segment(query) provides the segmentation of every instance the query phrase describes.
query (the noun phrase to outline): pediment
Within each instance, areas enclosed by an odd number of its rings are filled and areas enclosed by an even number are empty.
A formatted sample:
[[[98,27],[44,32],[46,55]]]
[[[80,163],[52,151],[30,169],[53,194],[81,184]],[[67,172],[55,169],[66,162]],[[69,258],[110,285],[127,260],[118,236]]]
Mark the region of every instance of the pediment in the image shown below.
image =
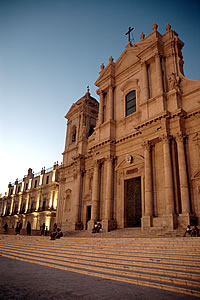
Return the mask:
[[[115,73],[116,75],[122,72],[138,62],[141,61],[142,57],[147,55],[148,56],[147,54],[148,52],[150,57],[152,54],[152,49],[151,51],[149,50],[153,43],[154,43],[153,38],[154,37],[149,37],[149,38],[134,44],[134,45],[131,46],[129,43],[126,48],[117,61],[116,60],[115,67]]]
[[[137,55],[139,52],[137,48],[138,47],[132,47],[130,46],[123,52],[119,58],[116,63],[115,70],[116,75],[126,70],[131,66],[135,64],[139,61],[139,57],[138,59]]]
[[[100,75],[97,80],[96,79],[95,85],[99,87],[101,85],[102,81],[106,80],[109,77],[115,76],[115,63],[111,62],[105,67],[105,68],[101,70]]]
[[[69,115],[73,112],[76,107],[76,104],[73,103],[71,107],[67,113],[65,117],[66,118],[68,118],[68,114]]]

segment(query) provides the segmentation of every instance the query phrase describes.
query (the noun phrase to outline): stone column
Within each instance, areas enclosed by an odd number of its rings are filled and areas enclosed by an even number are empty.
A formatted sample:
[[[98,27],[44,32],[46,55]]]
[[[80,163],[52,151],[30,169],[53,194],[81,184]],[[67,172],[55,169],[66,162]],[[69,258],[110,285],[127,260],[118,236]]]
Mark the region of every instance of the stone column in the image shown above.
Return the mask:
[[[144,150],[145,168],[145,215],[142,219],[143,228],[150,228],[151,224],[151,220],[153,213],[153,212],[152,191],[152,174],[151,157],[150,148],[150,144],[148,141],[144,143]]]
[[[162,75],[161,68],[160,56],[158,53],[155,57],[156,70],[156,74],[157,88],[157,95],[160,95],[163,91]]]
[[[105,218],[106,220],[110,220],[111,218],[112,200],[112,179],[113,181],[112,174],[112,158],[110,157],[106,159],[106,169],[107,173],[106,182],[106,187],[105,204]]]
[[[143,75],[143,89],[144,97],[144,101],[147,101],[149,98],[149,84],[148,79],[147,66],[145,62],[144,61],[142,65]]]
[[[176,137],[178,154],[179,175],[180,185],[181,200],[182,208],[182,213],[185,214],[189,214],[190,212],[189,193],[187,176],[187,172],[185,156],[184,142],[184,138],[182,134],[178,134]]]
[[[92,207],[91,216],[91,220],[97,220],[98,216],[98,201],[99,183],[99,166],[97,160],[94,165],[93,179],[92,194]]]
[[[98,116],[99,121],[99,125],[101,125],[103,122],[103,100],[104,102],[103,96],[103,92],[100,93],[100,97],[99,112],[99,118]]]
[[[169,139],[167,135],[165,136],[163,136],[163,149],[164,167],[164,174],[165,190],[166,208],[166,213],[169,214],[173,214],[174,212],[174,198],[173,183],[172,164],[171,160]]]

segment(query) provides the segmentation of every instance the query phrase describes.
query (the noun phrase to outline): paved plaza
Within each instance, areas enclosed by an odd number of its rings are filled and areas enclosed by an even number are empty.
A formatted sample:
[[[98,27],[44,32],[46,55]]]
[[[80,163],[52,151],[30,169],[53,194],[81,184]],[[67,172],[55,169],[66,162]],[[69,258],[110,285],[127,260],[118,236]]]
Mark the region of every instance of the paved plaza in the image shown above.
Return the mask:
[[[185,239],[181,238],[167,239],[158,238],[154,239],[155,250],[150,259],[152,239],[138,238],[139,239],[121,238],[87,238],[75,237],[77,238],[66,237],[60,240],[52,241],[47,237],[5,236],[0,236],[0,299],[4,300],[11,299],[164,299],[195,299],[199,296],[200,289],[198,288],[200,272],[197,264],[195,269],[195,261],[199,261],[199,255],[200,239]],[[184,276],[179,267],[183,262],[172,261],[169,257],[169,253],[173,248],[176,242],[178,250],[183,241],[188,248],[190,243],[196,253],[191,263],[191,273],[187,268],[187,262],[185,261],[183,268],[188,275]],[[165,253],[168,244],[167,256],[169,267],[164,268],[165,263],[162,257]],[[170,265],[174,265],[176,270],[174,274],[170,269]],[[163,276],[156,277],[163,268]],[[157,269],[157,263],[161,263],[161,267]],[[182,280],[177,278],[179,272]],[[156,252],[157,258],[153,258]],[[155,262],[155,268],[152,266]],[[149,263],[149,267],[145,266]]]

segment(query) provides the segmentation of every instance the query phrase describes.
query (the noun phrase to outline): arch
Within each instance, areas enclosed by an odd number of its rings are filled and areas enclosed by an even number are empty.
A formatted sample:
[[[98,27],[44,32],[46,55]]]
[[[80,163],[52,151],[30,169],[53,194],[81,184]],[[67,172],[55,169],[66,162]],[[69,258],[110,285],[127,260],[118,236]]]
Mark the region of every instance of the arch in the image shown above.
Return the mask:
[[[126,156],[119,162],[115,168],[115,172],[116,171],[121,167],[126,164],[130,164],[130,163],[134,165],[135,158],[137,158],[143,161],[141,162],[144,162],[144,156],[140,154],[126,154]],[[132,157],[132,159],[128,158],[131,157]]]

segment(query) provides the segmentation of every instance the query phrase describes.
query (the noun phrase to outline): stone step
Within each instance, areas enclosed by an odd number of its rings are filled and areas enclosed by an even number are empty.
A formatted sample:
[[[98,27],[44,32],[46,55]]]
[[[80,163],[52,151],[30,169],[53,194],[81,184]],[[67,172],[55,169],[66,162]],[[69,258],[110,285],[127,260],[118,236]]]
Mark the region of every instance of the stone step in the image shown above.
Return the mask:
[[[105,232],[101,231],[101,235],[104,237],[114,237],[118,236],[129,237],[129,236],[134,237],[159,237],[157,236],[164,237],[173,237],[178,236],[180,237],[184,235],[185,230],[180,228],[172,231],[166,231],[161,228],[150,228],[152,229],[146,231],[142,231],[140,227],[136,227],[134,228],[130,228],[116,229],[112,231],[108,232]],[[97,235],[99,234],[94,234],[90,232],[83,230],[77,230],[75,231],[68,231],[64,232],[64,236],[68,236],[73,237],[71,236],[82,237],[87,237]],[[7,235],[15,235],[15,228],[9,228],[8,231]],[[32,235],[35,236],[40,236],[40,230],[32,230]],[[26,235],[26,229],[22,229],[20,234],[22,235]],[[3,228],[0,228],[0,234],[4,234],[4,232]]]
[[[123,243],[120,249],[118,249],[120,242],[118,239],[102,238],[63,238],[59,240],[50,241],[48,237],[31,237],[19,236],[7,237],[3,236],[0,240],[0,253],[5,256],[11,258],[38,264],[88,275],[141,285],[164,289],[189,295],[200,296],[200,291],[199,287],[200,279],[199,260],[200,244],[198,239],[193,240],[194,242],[196,253],[193,250],[192,255],[186,255],[191,249],[190,244],[184,239],[175,238],[177,243],[185,249],[185,254],[183,251],[177,255],[177,250],[170,246],[176,244],[170,239],[170,244],[168,239],[154,239],[157,245],[155,252],[153,246],[146,248],[141,248],[148,244],[146,239],[122,239]],[[130,247],[135,246],[140,248],[139,253]],[[162,248],[158,249],[161,241],[161,247],[165,247],[164,254]],[[98,248],[98,241],[100,245]]]
[[[96,245],[79,245],[70,243],[70,245],[60,246],[58,252],[65,251],[65,250],[73,252],[74,251],[78,252],[79,251],[84,251],[84,253],[105,253],[105,251],[109,251],[110,254],[117,255],[121,255],[125,252],[128,255],[132,257],[150,257],[160,259],[170,259],[173,261],[178,261],[181,259],[185,260],[185,264],[187,264],[191,261],[195,261],[195,263],[199,263],[200,261],[200,252],[198,248],[197,251],[190,252],[192,251],[190,251],[188,255],[184,250],[188,248],[183,249],[182,248],[180,253],[176,250],[172,249],[166,249],[165,251],[157,249],[155,250],[152,248],[141,249],[133,249],[128,247],[120,249],[120,250],[115,247],[106,245],[104,246],[99,246],[97,249]],[[39,244],[40,248],[40,250],[47,250],[51,251],[55,248],[51,245],[46,246],[48,245]],[[8,247],[12,247],[13,249],[18,247],[22,244],[18,243],[15,243],[15,245],[9,244],[7,242],[6,246]],[[30,245],[26,243],[23,243],[23,249],[28,248],[29,250]],[[36,249],[39,247],[35,246],[36,247],[32,246],[32,249]]]

